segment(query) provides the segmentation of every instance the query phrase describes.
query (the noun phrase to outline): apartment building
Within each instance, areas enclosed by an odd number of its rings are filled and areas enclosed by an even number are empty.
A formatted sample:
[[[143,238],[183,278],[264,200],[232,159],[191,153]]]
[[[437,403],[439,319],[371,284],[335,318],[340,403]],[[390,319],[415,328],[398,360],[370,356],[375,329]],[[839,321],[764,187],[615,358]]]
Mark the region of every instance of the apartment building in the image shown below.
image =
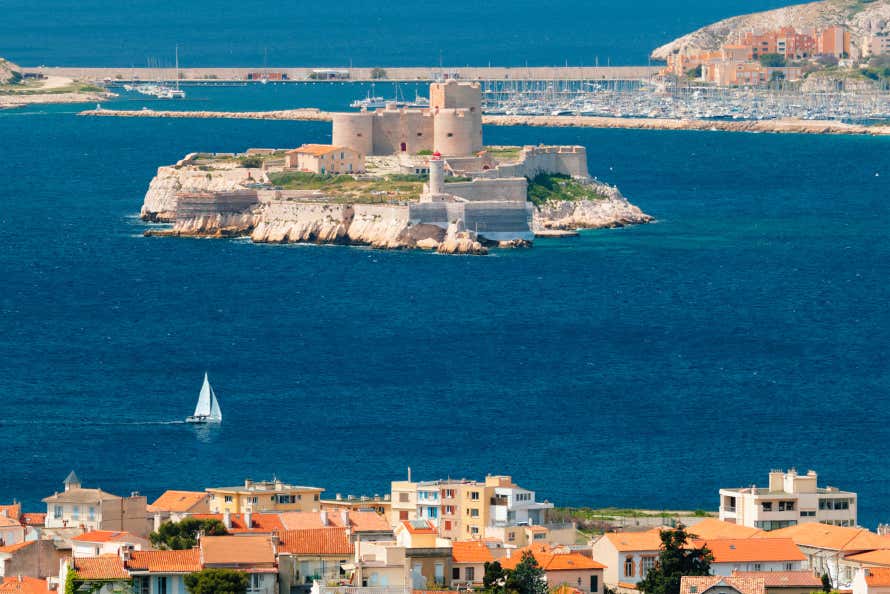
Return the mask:
[[[80,480],[72,470],[64,482],[64,490],[42,500],[48,506],[45,521],[46,528],[79,528],[83,530],[109,530],[126,531],[141,537],[147,536],[150,531],[146,497],[134,493],[129,497],[121,497],[96,488],[83,488]]]
[[[803,523],[814,522],[837,526],[857,526],[857,493],[842,491],[834,487],[819,487],[817,483],[818,474],[811,470],[804,475],[798,474],[793,468],[786,472],[775,470],[769,473],[768,488],[759,488],[755,486],[733,489],[719,489],[720,507],[719,516],[721,520],[769,531]]]
[[[324,489],[316,487],[289,485],[277,479],[270,481],[254,481],[247,479],[242,486],[208,488],[210,513],[238,513],[288,511],[305,511],[316,512],[320,511],[320,496]]]

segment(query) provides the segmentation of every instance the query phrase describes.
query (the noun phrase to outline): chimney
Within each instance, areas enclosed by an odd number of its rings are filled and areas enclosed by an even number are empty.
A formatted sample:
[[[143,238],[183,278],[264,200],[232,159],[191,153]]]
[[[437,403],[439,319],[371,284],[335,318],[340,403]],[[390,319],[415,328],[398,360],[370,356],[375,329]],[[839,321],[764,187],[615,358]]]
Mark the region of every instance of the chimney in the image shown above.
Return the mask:
[[[329,525],[329,521],[327,515],[327,511],[325,510],[321,510],[320,513],[320,518],[322,526],[327,526]]]
[[[411,482],[411,467],[409,466],[407,470],[408,472],[407,476],[408,482]]]
[[[232,528],[231,517],[230,511],[229,510],[225,510],[223,514],[223,523],[227,530]]]
[[[250,489],[252,487],[253,483],[251,479],[245,479],[245,480],[244,484],[246,489]]]

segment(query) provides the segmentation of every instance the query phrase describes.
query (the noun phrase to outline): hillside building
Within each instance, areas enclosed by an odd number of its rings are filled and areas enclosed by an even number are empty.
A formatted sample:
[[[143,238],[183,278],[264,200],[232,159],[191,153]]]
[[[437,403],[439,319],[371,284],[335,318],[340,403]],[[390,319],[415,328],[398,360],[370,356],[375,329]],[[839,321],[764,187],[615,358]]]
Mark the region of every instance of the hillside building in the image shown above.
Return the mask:
[[[134,493],[129,497],[121,497],[99,489],[83,488],[77,475],[72,471],[64,481],[64,490],[42,500],[47,506],[45,528],[79,528],[83,530],[112,530],[128,532],[141,537],[147,536],[150,530],[146,497]]]
[[[768,531],[783,528],[801,523],[818,522],[831,525],[852,527],[857,525],[857,493],[841,491],[833,487],[819,487],[817,483],[818,475],[812,470],[802,476],[792,469],[787,472],[776,470],[769,473],[769,482],[766,488],[752,487],[720,490],[720,507],[719,516],[721,520],[740,524]]]

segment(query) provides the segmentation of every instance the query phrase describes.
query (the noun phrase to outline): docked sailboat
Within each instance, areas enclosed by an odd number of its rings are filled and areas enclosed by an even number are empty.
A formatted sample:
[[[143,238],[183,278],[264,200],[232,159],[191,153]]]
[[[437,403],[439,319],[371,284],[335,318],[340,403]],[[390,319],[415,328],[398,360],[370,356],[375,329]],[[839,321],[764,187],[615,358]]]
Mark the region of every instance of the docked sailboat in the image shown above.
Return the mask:
[[[221,423],[222,419],[221,412],[217,398],[209,382],[207,373],[205,371],[205,376],[196,407],[193,415],[186,418],[186,423],[200,424],[215,423]]]

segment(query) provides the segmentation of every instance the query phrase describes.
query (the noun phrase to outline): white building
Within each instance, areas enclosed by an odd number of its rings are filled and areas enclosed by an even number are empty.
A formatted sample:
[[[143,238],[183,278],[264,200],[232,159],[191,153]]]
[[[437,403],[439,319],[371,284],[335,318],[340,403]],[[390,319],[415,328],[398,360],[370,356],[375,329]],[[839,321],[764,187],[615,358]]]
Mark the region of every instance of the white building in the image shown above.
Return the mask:
[[[811,470],[805,475],[799,475],[793,468],[787,472],[776,470],[769,472],[769,484],[767,488],[750,487],[719,490],[720,504],[719,516],[721,520],[769,531],[808,522],[817,522],[838,526],[857,526],[857,493],[841,491],[833,487],[817,487],[817,472]]]

